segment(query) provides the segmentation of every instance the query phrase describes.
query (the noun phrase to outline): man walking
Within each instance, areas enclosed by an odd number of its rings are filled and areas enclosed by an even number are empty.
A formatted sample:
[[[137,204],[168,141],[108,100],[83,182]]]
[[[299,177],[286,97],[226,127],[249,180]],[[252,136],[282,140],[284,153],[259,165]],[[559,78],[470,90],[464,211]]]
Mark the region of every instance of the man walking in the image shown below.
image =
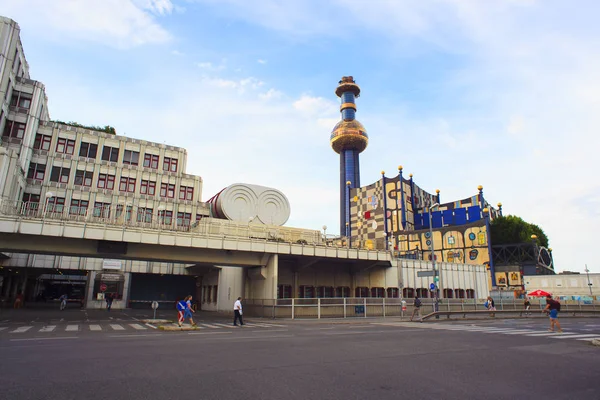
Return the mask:
[[[107,310],[110,311],[112,307],[112,304],[114,299],[112,294],[108,293],[106,296]]]
[[[543,312],[548,312],[550,321],[550,326],[549,331],[554,332],[556,327],[559,333],[563,332],[559,321],[558,320],[558,313],[560,310],[561,306],[559,301],[552,299],[552,295],[548,295],[546,299],[546,306]]]
[[[238,296],[238,298],[234,304],[234,320],[233,325],[237,327],[237,322],[239,318],[240,326],[244,326],[242,314],[242,306],[241,302],[242,298]]]
[[[66,308],[67,302],[67,296],[68,295],[64,294],[59,297],[60,304],[60,310],[62,311]]]
[[[413,305],[413,311],[410,321],[413,321],[413,319],[415,316],[415,314],[419,314],[418,315],[421,323],[422,321],[422,317],[420,309],[422,303],[418,295],[415,295],[415,297]]]

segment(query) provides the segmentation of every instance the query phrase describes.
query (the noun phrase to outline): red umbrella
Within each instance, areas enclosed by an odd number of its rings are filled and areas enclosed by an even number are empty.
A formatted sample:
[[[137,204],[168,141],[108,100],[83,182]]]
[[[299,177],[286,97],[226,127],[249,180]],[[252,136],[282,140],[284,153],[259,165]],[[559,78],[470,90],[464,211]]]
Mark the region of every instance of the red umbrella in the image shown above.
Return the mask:
[[[551,294],[545,291],[539,289],[530,292],[527,294],[528,296],[537,297],[545,297],[551,295]]]

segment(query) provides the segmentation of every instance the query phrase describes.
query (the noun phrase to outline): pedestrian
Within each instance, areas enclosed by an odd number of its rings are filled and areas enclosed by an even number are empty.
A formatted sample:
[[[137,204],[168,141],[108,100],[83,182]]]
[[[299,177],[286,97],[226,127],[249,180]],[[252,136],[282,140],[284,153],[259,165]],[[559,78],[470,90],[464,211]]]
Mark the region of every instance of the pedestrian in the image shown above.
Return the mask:
[[[242,309],[242,305],[241,303],[242,297],[238,297],[234,304],[234,320],[233,325],[237,327],[237,322],[239,319],[240,325],[240,326],[244,326],[243,320],[242,313],[243,315]]]
[[[193,296],[189,295],[177,303],[178,317],[178,324],[181,328],[183,323],[186,319],[189,319],[193,327],[197,325],[193,320],[192,314],[193,310],[191,307],[191,301],[192,297]]]
[[[193,319],[192,315],[195,311],[192,307],[192,296],[188,295],[185,300],[186,302],[186,308],[184,312],[184,320],[189,319],[192,326],[196,327],[196,324]]]
[[[487,304],[488,311],[492,311],[491,312],[490,316],[494,317],[495,315],[496,314],[492,312],[495,311],[496,311],[495,303],[492,297],[490,296],[489,295],[486,302]]]
[[[415,314],[419,314],[418,315],[421,323],[422,321],[422,317],[420,308],[422,304],[422,303],[418,295],[415,295],[415,298],[413,304],[413,311],[410,321],[413,321],[413,319],[415,316]]]
[[[112,307],[113,301],[114,299],[113,294],[108,293],[105,298],[107,305],[107,310],[110,311]]]
[[[64,294],[59,297],[60,304],[60,310],[62,311],[66,308],[67,302],[67,296],[68,295]]]
[[[19,291],[16,296],[13,306],[14,309],[18,309],[22,308],[23,304],[23,298],[24,298],[23,294]]]
[[[547,331],[554,332],[556,327],[559,333],[564,333],[558,320],[558,313],[561,309],[561,305],[559,301],[552,299],[551,295],[546,296],[546,308],[542,311],[548,313],[550,321],[550,327]]]
[[[525,315],[531,315],[530,309],[531,305],[530,301],[528,297],[525,297],[524,303]]]

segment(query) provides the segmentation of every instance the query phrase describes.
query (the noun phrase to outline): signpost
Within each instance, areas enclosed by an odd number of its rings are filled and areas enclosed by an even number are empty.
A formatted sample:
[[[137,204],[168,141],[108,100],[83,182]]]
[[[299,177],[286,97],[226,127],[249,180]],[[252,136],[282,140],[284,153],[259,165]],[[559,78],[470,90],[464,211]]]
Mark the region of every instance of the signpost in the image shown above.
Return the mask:
[[[154,311],[154,319],[156,319],[156,311],[159,306],[159,303],[157,301],[153,301],[152,304],[152,308]]]
[[[433,291],[437,288],[436,287],[435,283],[431,283],[430,286],[430,290]]]

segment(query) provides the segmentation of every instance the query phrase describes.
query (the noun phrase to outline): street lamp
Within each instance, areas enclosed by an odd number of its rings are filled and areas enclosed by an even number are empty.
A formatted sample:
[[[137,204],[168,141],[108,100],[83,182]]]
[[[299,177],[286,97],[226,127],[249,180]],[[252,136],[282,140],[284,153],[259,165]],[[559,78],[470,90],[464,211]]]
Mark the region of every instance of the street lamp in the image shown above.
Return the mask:
[[[44,216],[45,218],[48,207],[50,199],[54,197],[54,194],[51,192],[46,192],[45,196],[46,198],[44,210]]]
[[[439,207],[439,203],[435,203],[429,207],[429,229],[431,245],[431,256],[433,273],[434,287],[434,294],[433,298],[434,306],[434,311],[437,312],[438,310],[438,285],[439,279],[437,274],[434,250],[434,245],[432,225],[432,217],[431,213],[432,209]]]
[[[586,263],[584,272],[585,271],[587,276],[588,286],[590,292],[590,296],[593,297],[592,288],[592,284],[590,280],[589,273],[590,272]]]

